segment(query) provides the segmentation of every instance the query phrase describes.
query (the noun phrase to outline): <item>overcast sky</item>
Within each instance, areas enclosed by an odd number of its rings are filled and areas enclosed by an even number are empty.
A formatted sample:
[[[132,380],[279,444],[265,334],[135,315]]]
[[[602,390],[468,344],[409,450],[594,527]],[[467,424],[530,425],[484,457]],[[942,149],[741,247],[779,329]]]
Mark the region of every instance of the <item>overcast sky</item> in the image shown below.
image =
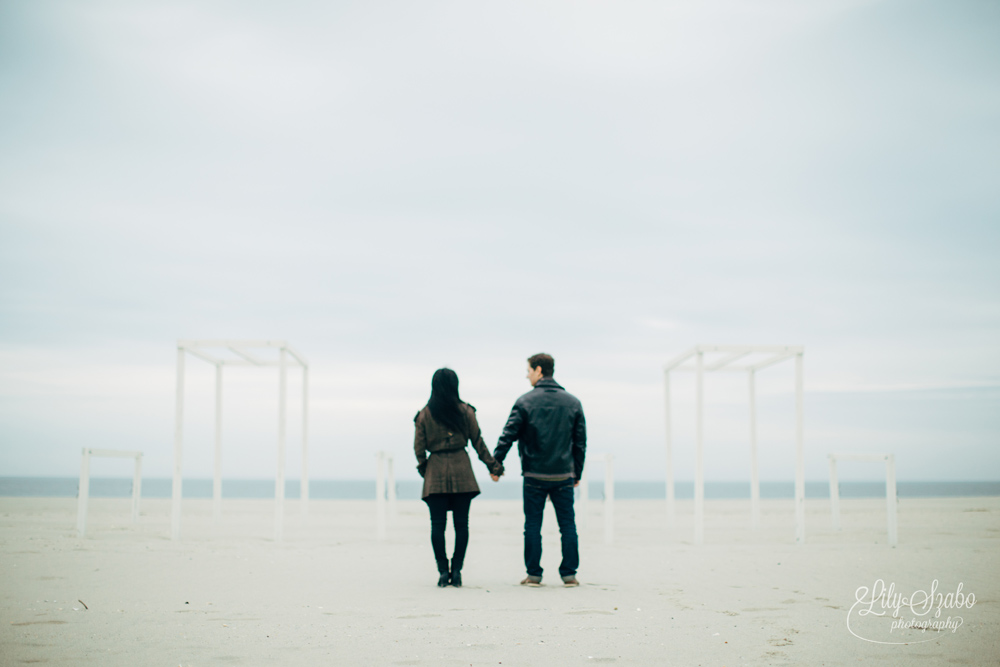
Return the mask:
[[[828,451],[894,451],[901,479],[1000,479],[1000,5],[992,0],[757,2],[191,2],[7,0],[0,10],[0,475],[75,475],[82,445],[144,450],[150,477],[171,474],[177,338],[271,338],[291,341],[311,362],[311,465],[314,478],[372,477],[375,450],[393,451],[402,477],[412,476],[412,415],[426,402],[432,371],[447,364],[459,373],[463,397],[476,406],[491,448],[514,399],[527,389],[523,360],[539,350],[556,356],[556,378],[584,401],[594,453],[615,452],[620,477],[663,478],[663,362],[698,342],[805,345],[807,476],[824,479]],[[274,470],[278,386],[274,369],[227,370],[225,390],[225,476],[268,477]],[[745,377],[712,377],[707,386],[706,463],[709,480],[748,478]],[[761,372],[761,458],[764,479],[793,478],[791,363]],[[213,370],[193,357],[188,363],[185,474],[211,476]],[[693,478],[691,383],[675,385],[678,478]],[[128,474],[127,465],[101,462],[95,475]],[[300,433],[294,403],[290,445]]]

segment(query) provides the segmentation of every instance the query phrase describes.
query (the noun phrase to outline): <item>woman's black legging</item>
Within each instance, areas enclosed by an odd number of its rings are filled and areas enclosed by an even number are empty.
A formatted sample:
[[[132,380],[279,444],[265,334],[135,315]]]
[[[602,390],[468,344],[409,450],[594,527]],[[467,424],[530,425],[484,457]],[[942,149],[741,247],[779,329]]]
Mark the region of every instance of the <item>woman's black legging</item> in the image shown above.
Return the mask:
[[[445,532],[448,511],[452,512],[453,522],[455,533],[455,548],[451,566],[451,571],[457,571],[462,569],[469,538],[468,524],[469,512],[474,493],[450,493],[446,494],[432,494],[423,499],[429,507],[431,518],[431,541],[439,572],[449,572],[445,541]]]

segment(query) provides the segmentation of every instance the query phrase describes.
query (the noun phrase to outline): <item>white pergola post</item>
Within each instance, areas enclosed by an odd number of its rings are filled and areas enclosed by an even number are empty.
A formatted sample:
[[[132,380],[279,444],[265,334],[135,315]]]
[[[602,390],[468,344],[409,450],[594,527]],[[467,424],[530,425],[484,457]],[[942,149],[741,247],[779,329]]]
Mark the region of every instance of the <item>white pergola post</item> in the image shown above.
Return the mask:
[[[217,522],[221,519],[222,477],[222,366],[217,364],[216,369],[215,426],[214,476],[213,481],[213,520]]]
[[[588,488],[589,472],[598,461],[603,461],[605,468],[603,495],[604,541],[608,544],[612,544],[614,537],[614,509],[615,491],[613,454],[607,453],[602,455],[596,454],[590,454],[591,463],[589,467],[585,468],[580,479],[580,507],[577,516],[581,518],[580,527],[584,529],[588,526],[589,492]]]
[[[755,378],[755,370],[748,370],[750,418],[750,448],[751,470],[751,525],[754,530],[758,529],[760,525],[760,493],[757,448],[756,427]]]
[[[257,340],[179,340],[177,351],[177,389],[176,400],[171,530],[172,539],[179,539],[181,515],[185,354],[190,354],[213,365],[216,370],[215,449],[213,483],[213,518],[217,520],[221,518],[222,420],[222,370],[224,366],[279,366],[279,402],[278,417],[279,425],[275,495],[275,541],[282,541],[285,491],[285,461],[287,418],[287,367],[293,363],[303,368],[302,513],[306,513],[309,493],[308,478],[308,364],[304,357],[283,341]],[[278,360],[268,360],[248,351],[253,348],[278,350]],[[223,348],[237,357],[225,358],[218,356],[216,348]]]
[[[670,392],[670,371],[665,369],[664,374],[665,400],[665,421],[666,433],[665,440],[666,508],[668,529],[673,530],[676,524],[675,509],[675,500],[674,475],[672,453],[671,397]]]
[[[302,394],[303,398],[302,413],[302,450],[301,454],[302,464],[302,469],[300,491],[300,510],[303,515],[308,514],[309,492],[308,459],[308,367],[303,366],[303,381]]]
[[[839,489],[839,482],[838,478],[836,457],[830,454],[829,459],[829,486],[830,492],[832,526],[834,530],[840,530]]]
[[[605,543],[609,544],[613,543],[614,533],[614,502],[615,496],[613,462],[613,454],[609,453],[605,455],[604,513]]]
[[[796,422],[795,432],[796,436],[796,479],[795,483],[796,531],[796,543],[802,546],[805,542],[805,491],[804,446],[804,435],[803,431],[804,415],[803,395],[804,391],[803,364],[803,354],[800,350],[795,356],[795,368]]]
[[[840,530],[839,485],[837,470],[837,460],[844,460],[867,462],[884,462],[886,471],[887,532],[888,542],[891,547],[895,547],[898,543],[898,536],[897,495],[894,458],[894,454],[855,454],[833,453],[828,455],[830,466],[830,491],[832,522],[835,529]]]
[[[396,483],[394,475],[394,459],[391,454],[387,454],[385,459],[386,467],[387,486],[386,486],[388,509],[388,513],[390,517],[396,517],[397,513],[397,494]]]
[[[275,492],[275,541],[280,542],[283,538],[283,526],[285,491],[285,460],[287,396],[287,351],[283,346],[279,352],[279,401],[277,466]]]
[[[78,490],[78,502],[77,533],[79,537],[85,536],[86,520],[89,498],[89,475],[90,454],[88,448],[83,448],[82,454],[80,478]]]
[[[703,387],[704,365],[703,352],[699,351],[696,356],[696,461],[694,495],[695,531],[694,542],[698,545],[703,544],[704,538],[704,469],[703,446]]]
[[[888,454],[886,458],[886,468],[887,512],[887,524],[889,545],[895,547],[898,543],[898,537],[897,508],[898,508],[894,459],[894,455]]]
[[[796,460],[795,473],[795,510],[796,522],[795,535],[797,544],[804,544],[804,530],[805,508],[804,479],[803,348],[798,346],[719,345],[697,345],[667,363],[664,369],[666,440],[666,493],[668,522],[673,522],[675,496],[672,451],[672,422],[670,384],[670,372],[675,371],[693,371],[696,375],[695,443],[696,451],[694,492],[695,532],[694,541],[697,545],[704,542],[704,373],[716,371],[748,372],[750,431],[751,522],[754,529],[760,526],[760,485],[758,463],[755,379],[757,371],[789,359],[795,359],[795,388],[796,404],[795,427]],[[763,358],[736,366],[731,364],[750,355],[764,355]],[[706,364],[705,353],[720,353],[724,355]],[[693,359],[695,364],[685,366],[686,362]]]
[[[142,483],[141,485],[142,463],[142,455],[140,452],[135,458],[132,492],[132,522],[137,524],[139,516],[141,493]]]
[[[376,487],[375,492],[376,498],[376,520],[377,538],[384,541],[386,534],[385,481],[385,454],[382,450],[376,453]]]
[[[183,346],[179,346],[177,352],[177,366],[174,453],[174,470],[172,488],[171,536],[174,541],[180,538],[181,502],[182,494],[182,465],[183,431],[184,387],[185,353]]]
[[[91,457],[134,458],[134,469],[132,490],[131,514],[133,523],[138,523],[141,492],[141,468],[142,452],[135,451],[112,450],[83,448],[82,455],[78,497],[77,535],[83,537],[86,531],[86,519],[89,501],[90,461]]]

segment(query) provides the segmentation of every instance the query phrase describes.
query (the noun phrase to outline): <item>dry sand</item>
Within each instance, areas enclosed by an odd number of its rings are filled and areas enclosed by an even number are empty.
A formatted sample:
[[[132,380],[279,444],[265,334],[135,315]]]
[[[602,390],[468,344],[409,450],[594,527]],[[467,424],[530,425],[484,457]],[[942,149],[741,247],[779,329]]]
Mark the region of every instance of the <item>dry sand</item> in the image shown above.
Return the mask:
[[[692,545],[692,504],[680,502],[677,531],[665,531],[663,502],[617,501],[615,543],[604,545],[600,502],[593,502],[581,538],[580,589],[558,586],[559,540],[551,513],[544,529],[546,586],[535,589],[516,585],[523,576],[520,503],[513,501],[475,501],[463,588],[437,589],[426,508],[418,501],[401,501],[383,542],[375,538],[374,501],[312,501],[308,518],[289,500],[283,544],[273,543],[273,501],[226,500],[222,524],[213,526],[210,500],[185,501],[182,541],[169,540],[169,500],[145,500],[139,524],[129,523],[129,500],[92,500],[87,539],[74,537],[76,502],[71,499],[0,498],[0,550],[4,570],[0,598],[0,664],[5,665],[568,665],[992,665],[1000,663],[1000,498],[901,500],[898,548],[886,546],[885,500],[844,500],[842,532],[831,531],[828,501],[807,502],[807,545],[794,546],[792,501],[763,501],[763,528],[750,531],[748,501],[706,501],[706,545]],[[957,631],[888,630],[889,618],[854,618],[856,630],[903,644],[877,644],[854,637],[846,625],[857,589],[882,579],[907,595],[939,581],[940,589],[975,594],[975,606],[941,614],[964,619]]]

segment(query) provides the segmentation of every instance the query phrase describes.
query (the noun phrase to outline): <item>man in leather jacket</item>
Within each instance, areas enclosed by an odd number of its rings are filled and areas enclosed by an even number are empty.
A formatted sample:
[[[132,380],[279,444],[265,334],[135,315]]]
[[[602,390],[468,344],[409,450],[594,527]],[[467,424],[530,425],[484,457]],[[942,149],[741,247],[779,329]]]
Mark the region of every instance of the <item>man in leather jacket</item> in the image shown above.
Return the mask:
[[[527,577],[520,583],[534,587],[541,584],[542,570],[540,563],[542,549],[541,528],[546,497],[552,501],[561,535],[562,557],[559,572],[565,586],[579,586],[576,575],[579,562],[578,541],[573,507],[574,489],[578,484],[584,467],[586,447],[586,425],[581,402],[553,380],[554,360],[550,355],[542,353],[529,357],[527,377],[533,386],[533,390],[517,398],[493,454],[498,463],[503,461],[514,441],[518,441],[518,452],[521,460],[525,522],[524,535],[524,554]],[[491,475],[495,482],[499,477]]]

